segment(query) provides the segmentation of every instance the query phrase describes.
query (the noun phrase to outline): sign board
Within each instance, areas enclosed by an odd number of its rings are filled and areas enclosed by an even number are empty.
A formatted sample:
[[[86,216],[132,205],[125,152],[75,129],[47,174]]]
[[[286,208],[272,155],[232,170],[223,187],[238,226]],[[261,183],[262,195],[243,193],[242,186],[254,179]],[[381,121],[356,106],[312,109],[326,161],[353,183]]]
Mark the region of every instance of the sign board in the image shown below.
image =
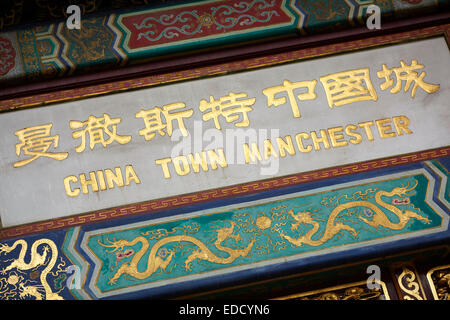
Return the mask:
[[[100,96],[0,114],[0,216],[4,227],[62,217],[139,202],[352,163],[446,146],[450,144],[449,77],[450,64],[448,47],[444,38],[440,37],[310,60],[300,61],[232,74],[187,81],[168,85]]]

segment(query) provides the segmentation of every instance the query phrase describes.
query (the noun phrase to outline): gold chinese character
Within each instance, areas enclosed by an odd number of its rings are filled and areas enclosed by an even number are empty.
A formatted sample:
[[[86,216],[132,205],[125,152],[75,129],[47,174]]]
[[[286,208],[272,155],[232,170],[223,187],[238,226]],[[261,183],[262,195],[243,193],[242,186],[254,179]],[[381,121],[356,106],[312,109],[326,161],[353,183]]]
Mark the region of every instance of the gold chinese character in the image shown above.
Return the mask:
[[[120,118],[111,119],[109,115],[105,113],[102,118],[98,118],[92,115],[89,116],[88,120],[84,122],[71,120],[69,124],[71,129],[79,129],[83,127],[85,128],[72,133],[72,138],[81,138],[81,144],[75,148],[76,152],[81,152],[85,150],[86,144],[86,135],[89,135],[89,144],[91,151],[96,144],[100,143],[104,147],[105,147],[115,141],[121,144],[126,144],[131,140],[131,136],[121,136],[116,133],[117,129],[117,124],[121,122]],[[109,137],[105,141],[105,133]],[[113,128],[110,131],[109,127]]]
[[[142,110],[135,115],[136,118],[144,118],[145,128],[140,130],[139,129],[139,134],[145,137],[145,140],[151,140],[157,134],[154,132],[158,132],[161,136],[165,135],[164,129],[166,129],[169,136],[172,136],[173,128],[172,121],[176,120],[183,136],[187,136],[188,134],[184,122],[183,118],[187,118],[191,117],[193,113],[192,109],[176,112],[169,112],[171,111],[185,108],[187,106],[183,103],[175,103],[166,105],[162,108],[158,107],[148,110]],[[163,122],[162,115],[163,115],[165,119],[165,123]]]
[[[314,90],[317,82],[317,80],[309,81],[291,82],[288,80],[284,80],[282,85],[280,85],[264,89],[262,94],[266,95],[268,107],[274,106],[278,106],[286,103],[286,97],[276,98],[275,99],[275,95],[282,92],[287,92],[287,93],[294,117],[299,118],[301,116],[294,92],[294,89],[303,88],[308,88],[306,93],[297,94],[297,98],[302,101],[305,100],[312,100],[317,98],[316,94]]]
[[[47,152],[52,144],[54,148],[58,148],[59,136],[60,135],[50,136],[50,132],[53,124],[48,124],[44,125],[36,126],[19,130],[14,133],[22,143],[16,144],[16,153],[19,157],[22,150],[24,155],[30,155],[34,157],[27,159],[12,164],[15,167],[23,166],[42,156],[48,157],[60,161],[66,159],[68,155],[68,152],[54,153]]]
[[[433,93],[439,89],[440,85],[430,84],[423,81],[423,79],[426,75],[425,71],[419,75],[414,70],[424,69],[423,65],[417,63],[417,60],[412,60],[411,65],[406,65],[403,60],[400,61],[401,67],[389,69],[387,67],[384,63],[381,70],[376,73],[379,78],[384,78],[385,82],[380,85],[381,90],[385,90],[394,85],[394,80],[390,78],[392,72],[394,72],[397,80],[396,85],[389,91],[392,93],[398,93],[401,89],[402,85],[402,81],[406,81],[404,91],[407,92],[410,87],[412,82],[415,82],[411,92],[411,97],[414,98],[418,86],[428,93]]]
[[[333,105],[340,106],[354,102],[360,101],[371,100],[377,101],[378,97],[373,87],[371,82],[368,68],[363,68],[361,69],[357,69],[341,72],[321,77],[319,78],[325,90],[329,106],[331,109]]]
[[[221,115],[229,123],[237,121],[240,117],[239,114],[242,114],[242,121],[235,123],[235,127],[245,127],[250,124],[247,113],[253,110],[251,106],[256,102],[256,98],[253,98],[241,100],[236,100],[238,99],[247,97],[247,93],[240,93],[236,94],[231,91],[228,96],[222,96],[219,100],[215,100],[213,96],[210,96],[209,102],[204,99],[200,101],[199,109],[203,112],[209,109],[211,110],[203,115],[203,120],[206,121],[213,119],[216,128],[220,130],[221,126],[218,119]]]

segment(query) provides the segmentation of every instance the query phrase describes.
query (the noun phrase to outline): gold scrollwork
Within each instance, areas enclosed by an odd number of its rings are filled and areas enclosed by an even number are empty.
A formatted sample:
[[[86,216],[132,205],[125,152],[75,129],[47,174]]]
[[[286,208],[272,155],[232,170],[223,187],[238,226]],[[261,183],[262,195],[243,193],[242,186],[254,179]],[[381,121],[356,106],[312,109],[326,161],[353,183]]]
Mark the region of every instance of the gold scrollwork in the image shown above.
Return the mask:
[[[24,5],[23,1],[17,0],[14,0],[10,1],[2,1],[2,11],[0,14],[0,30],[1,30],[6,27],[17,25],[20,21],[23,14],[23,9]]]
[[[403,294],[403,300],[424,300],[423,292],[420,285],[419,281],[416,276],[416,273],[412,269],[407,266],[403,265],[401,268],[402,272],[397,276],[397,282]]]

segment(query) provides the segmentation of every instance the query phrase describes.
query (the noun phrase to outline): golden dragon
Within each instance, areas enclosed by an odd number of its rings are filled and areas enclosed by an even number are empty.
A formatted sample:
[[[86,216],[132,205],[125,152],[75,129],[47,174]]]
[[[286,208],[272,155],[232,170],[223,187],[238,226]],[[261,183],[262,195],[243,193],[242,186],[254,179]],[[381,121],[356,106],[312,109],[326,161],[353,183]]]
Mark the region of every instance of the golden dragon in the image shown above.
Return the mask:
[[[113,250],[106,252],[113,252],[117,250],[122,250],[126,246],[132,246],[140,242],[142,245],[141,249],[134,255],[130,262],[123,263],[108,283],[111,285],[115,284],[118,279],[121,275],[126,274],[138,279],[144,279],[155,273],[159,269],[163,272],[171,261],[175,253],[173,250],[168,250],[170,253],[164,260],[158,253],[162,246],[172,242],[191,242],[199,248],[195,250],[189,255],[185,261],[184,266],[185,270],[191,270],[191,265],[192,261],[199,259],[221,264],[229,264],[239,257],[244,257],[248,255],[256,239],[253,239],[244,249],[234,249],[221,245],[228,238],[232,238],[237,241],[243,241],[239,234],[234,234],[235,222],[229,221],[231,226],[216,229],[217,238],[214,243],[217,249],[221,250],[228,253],[228,258],[223,258],[215,255],[203,242],[192,236],[184,235],[177,235],[164,238],[156,242],[152,247],[149,254],[147,262],[147,268],[141,272],[137,270],[138,263],[150,247],[148,239],[142,236],[137,237],[131,241],[123,240],[113,241],[107,240],[110,244],[104,244],[99,241],[96,241],[103,247],[113,248]]]
[[[45,264],[48,251],[51,250],[52,255],[48,264],[40,274],[40,279],[45,292],[45,299],[50,300],[63,300],[63,298],[56,293],[53,292],[47,281],[47,275],[52,269],[57,262],[58,254],[57,247],[53,241],[49,239],[44,238],[34,242],[31,247],[31,255],[29,264],[24,261],[28,246],[27,242],[22,239],[16,240],[12,246],[5,244],[0,244],[0,253],[8,253],[15,249],[18,245],[22,246],[18,258],[13,260],[11,264],[2,270],[0,272],[1,274],[5,275],[7,271],[15,268],[23,271],[32,269]],[[45,246],[42,254],[37,253],[37,247],[45,243]],[[36,294],[33,295],[37,298]],[[24,293],[30,293],[32,291]]]
[[[375,228],[384,227],[394,230],[400,230],[404,228],[411,218],[415,218],[424,223],[430,224],[429,219],[409,210],[402,210],[395,206],[384,202],[381,197],[386,196],[388,197],[405,195],[417,187],[418,180],[415,185],[409,188],[409,182],[406,186],[396,187],[389,192],[382,190],[375,193],[375,200],[378,206],[368,201],[361,200],[344,203],[339,205],[333,209],[328,218],[325,230],[323,236],[317,240],[312,239],[318,230],[320,226],[318,222],[313,220],[310,213],[306,211],[295,214],[292,209],[287,212],[297,221],[290,228],[295,231],[301,223],[308,224],[314,227],[303,235],[298,238],[294,238],[285,234],[281,231],[278,231],[280,235],[294,245],[299,246],[306,244],[313,246],[318,246],[333,238],[336,234],[342,230],[346,230],[351,232],[353,237],[357,237],[358,233],[355,229],[345,224],[339,222],[335,222],[336,217],[343,211],[353,207],[367,207],[374,211],[375,213],[370,220],[360,215],[357,217],[367,224]],[[392,222],[385,214],[380,207],[385,208],[397,216],[399,222]]]

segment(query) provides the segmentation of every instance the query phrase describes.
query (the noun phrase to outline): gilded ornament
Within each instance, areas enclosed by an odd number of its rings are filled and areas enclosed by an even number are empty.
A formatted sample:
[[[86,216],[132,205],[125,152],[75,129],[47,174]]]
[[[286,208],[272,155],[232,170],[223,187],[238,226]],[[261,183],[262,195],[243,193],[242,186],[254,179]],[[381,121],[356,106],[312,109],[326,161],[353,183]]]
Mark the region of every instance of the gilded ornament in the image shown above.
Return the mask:
[[[427,278],[433,294],[434,300],[450,300],[450,266],[448,265],[446,266],[441,266],[431,269],[427,274]]]
[[[9,270],[16,269],[22,271],[30,270],[46,264],[47,257],[49,252],[51,253],[50,259],[45,268],[40,273],[41,286],[24,285],[25,282],[19,282],[20,278],[15,274],[10,274],[8,278],[8,283],[11,285],[19,284],[20,297],[23,298],[29,296],[33,297],[37,300],[42,300],[44,297],[38,290],[42,287],[45,291],[45,300],[64,300],[58,293],[52,291],[52,289],[47,281],[47,275],[51,272],[57,261],[58,257],[58,250],[56,244],[50,239],[42,238],[44,239],[37,240],[32,244],[30,252],[30,260],[28,264],[24,261],[28,247],[28,243],[22,239],[15,241],[12,246],[6,244],[0,243],[0,254],[4,253],[7,254],[14,250],[19,244],[21,247],[18,258],[12,259],[12,262],[4,269],[0,270],[0,274],[5,275]],[[38,253],[37,248],[43,244],[44,249],[42,254]]]
[[[308,292],[298,293],[287,296],[276,298],[276,300],[347,300],[389,300],[390,298],[385,283],[381,281],[377,281],[381,288],[368,289],[365,281],[360,282],[346,284]]]
[[[291,230],[296,230],[302,224],[306,224],[314,226],[307,233],[297,238],[292,237],[279,230],[280,235],[294,245],[299,246],[306,244],[313,246],[318,246],[323,244],[331,239],[339,232],[343,230],[348,230],[355,239],[359,233],[352,227],[340,222],[335,221],[338,215],[345,210],[356,207],[365,207],[370,209],[370,219],[358,214],[358,218],[367,224],[375,228],[385,227],[394,230],[399,230],[404,228],[409,221],[413,218],[428,224],[431,222],[428,218],[409,210],[402,210],[395,206],[384,202],[381,197],[385,196],[389,197],[406,195],[417,187],[418,180],[415,185],[411,187],[407,186],[396,187],[389,192],[382,190],[375,193],[375,200],[378,206],[368,201],[363,200],[357,201],[353,201],[338,205],[332,211],[328,217],[325,231],[320,239],[314,241],[312,238],[318,231],[321,224],[313,219],[310,212],[306,211],[302,212],[294,213],[292,209],[287,212],[296,222],[291,225]],[[381,208],[387,209],[398,217],[399,222],[392,222],[386,215]]]
[[[424,300],[422,296],[421,296],[419,283],[417,282],[415,273],[411,270],[404,266],[402,268],[402,273],[398,277],[397,281],[401,289],[405,294],[403,295],[403,299],[408,300]]]
[[[269,228],[271,226],[272,220],[269,218],[263,215],[261,216],[259,216],[256,220],[256,225],[262,230]]]
[[[229,221],[230,227],[216,228],[217,237],[214,244],[217,249],[228,253],[228,257],[224,258],[216,255],[207,247],[207,245],[193,236],[183,235],[170,236],[159,240],[151,247],[147,261],[147,268],[143,271],[138,271],[137,267],[142,257],[146,254],[150,247],[148,239],[142,236],[138,236],[133,241],[121,240],[114,241],[106,240],[110,244],[105,244],[97,240],[100,245],[107,248],[113,248],[108,252],[123,251],[124,246],[132,246],[140,242],[142,244],[141,248],[133,257],[130,262],[124,262],[115,273],[113,277],[109,279],[109,284],[113,286],[122,275],[127,274],[137,279],[144,279],[149,277],[158,271],[165,271],[176,253],[174,250],[162,248],[169,243],[190,242],[199,248],[194,249],[184,262],[184,268],[189,272],[192,268],[191,263],[196,260],[203,260],[221,264],[229,264],[238,258],[247,256],[256,240],[254,238],[244,249],[234,249],[221,245],[226,239],[231,238],[237,241],[241,240],[240,235],[234,233],[234,229],[236,225],[233,221]]]
[[[11,285],[14,285],[18,283],[19,281],[19,277],[16,275],[10,275],[8,278],[7,282]]]
[[[209,27],[215,24],[215,20],[213,15],[206,13],[201,15],[200,15],[198,19],[199,22],[202,26]]]

